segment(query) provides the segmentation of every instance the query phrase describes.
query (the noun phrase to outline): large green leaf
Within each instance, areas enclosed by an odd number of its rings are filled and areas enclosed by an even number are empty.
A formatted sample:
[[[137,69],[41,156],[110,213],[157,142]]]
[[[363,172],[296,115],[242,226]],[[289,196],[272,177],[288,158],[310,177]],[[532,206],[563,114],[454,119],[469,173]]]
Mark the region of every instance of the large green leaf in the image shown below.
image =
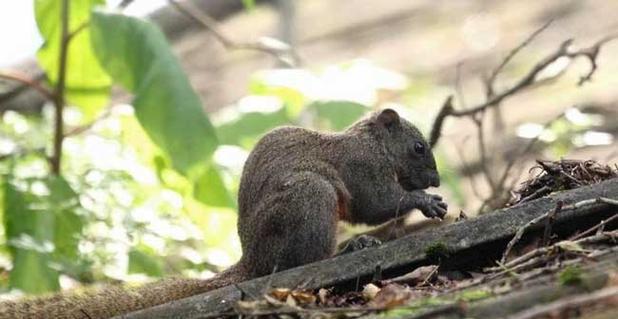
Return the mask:
[[[105,0],[81,0],[77,1],[68,1],[70,10],[69,18],[69,32],[74,32],[80,28],[85,27],[72,38],[69,45],[66,72],[66,91],[68,102],[80,106],[87,118],[92,118],[108,101],[111,80],[107,74],[101,67],[92,50],[90,40],[90,30],[87,24],[90,18],[91,9],[97,5],[104,4]],[[58,70],[61,41],[61,8],[62,0],[35,0],[35,11],[36,21],[44,42],[37,55],[39,62],[53,85],[58,81]]]
[[[19,289],[29,293],[40,293],[59,289],[58,276],[58,270],[62,265],[75,260],[78,256],[77,247],[83,221],[73,212],[78,204],[77,195],[64,180],[58,177],[51,177],[46,179],[8,180],[4,182],[4,222],[9,250],[13,259],[13,267],[10,274],[9,282],[11,287]]]
[[[91,22],[93,47],[101,63],[115,81],[135,94],[133,104],[138,120],[151,139],[157,144],[171,161],[173,168],[193,179],[204,173],[205,165],[218,144],[215,132],[208,118],[202,109],[199,98],[193,90],[161,31],[151,23],[140,19],[119,14],[100,11],[94,11]]]

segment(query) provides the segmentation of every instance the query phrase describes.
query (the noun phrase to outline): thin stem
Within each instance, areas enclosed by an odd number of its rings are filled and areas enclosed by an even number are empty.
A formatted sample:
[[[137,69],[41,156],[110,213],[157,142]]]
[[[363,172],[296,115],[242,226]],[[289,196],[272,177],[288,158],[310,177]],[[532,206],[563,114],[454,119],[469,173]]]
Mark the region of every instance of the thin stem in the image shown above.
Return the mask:
[[[64,129],[63,110],[65,102],[65,97],[66,73],[68,53],[68,47],[71,37],[69,31],[69,24],[70,4],[70,0],[63,0],[61,10],[61,37],[58,72],[58,77],[55,92],[54,106],[55,110],[54,136],[53,151],[50,161],[52,174],[56,175],[60,175],[61,169],[62,146],[64,135]]]
[[[0,78],[18,82],[37,91],[45,98],[53,101],[55,98],[55,94],[36,80],[31,78],[26,75],[13,72],[0,72]]]

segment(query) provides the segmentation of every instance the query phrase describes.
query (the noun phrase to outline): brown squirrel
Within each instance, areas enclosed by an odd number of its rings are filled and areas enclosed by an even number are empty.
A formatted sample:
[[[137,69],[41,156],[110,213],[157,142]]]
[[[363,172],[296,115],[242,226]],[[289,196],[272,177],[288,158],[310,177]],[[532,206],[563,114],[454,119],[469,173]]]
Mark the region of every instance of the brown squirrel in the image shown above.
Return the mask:
[[[240,185],[238,227],[243,255],[236,265],[208,280],[174,278],[162,280],[136,288],[108,287],[98,291],[82,294],[61,293],[48,297],[22,301],[7,301],[0,304],[0,318],[106,318],[201,293],[238,282],[331,257],[335,252],[336,225],[339,220],[355,223],[380,224],[414,208],[421,210],[425,216],[442,218],[446,213],[447,206],[439,196],[425,193],[422,189],[439,185],[439,177],[434,158],[426,141],[414,125],[402,118],[393,110],[385,109],[355,123],[344,132],[327,134],[296,127],[278,128],[268,133],[258,142],[245,164]]]

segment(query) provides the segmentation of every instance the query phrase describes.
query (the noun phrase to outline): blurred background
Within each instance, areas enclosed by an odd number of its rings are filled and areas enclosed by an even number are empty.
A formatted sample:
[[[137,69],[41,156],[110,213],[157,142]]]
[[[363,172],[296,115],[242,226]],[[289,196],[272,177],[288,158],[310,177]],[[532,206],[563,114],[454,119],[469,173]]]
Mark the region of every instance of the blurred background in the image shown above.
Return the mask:
[[[205,278],[237,261],[241,253],[236,231],[236,192],[244,160],[261,135],[279,125],[295,125],[326,131],[340,131],[370,111],[390,106],[428,134],[447,96],[454,95],[453,106],[458,110],[478,106],[511,87],[570,38],[574,50],[593,47],[599,40],[618,33],[618,1],[512,1],[348,0],[256,1],[225,0],[179,1],[180,8],[167,1],[71,1],[72,10],[85,10],[69,23],[69,31],[79,30],[69,51],[67,72],[84,71],[81,78],[68,76],[60,173],[51,169],[56,104],[34,88],[36,83],[56,93],[58,77],[48,59],[57,28],[59,0],[0,1],[0,170],[2,186],[0,217],[0,293],[3,297],[59,290],[87,284],[120,281],[138,282],[175,274]],[[470,217],[505,205],[518,183],[533,174],[534,159],[591,159],[613,165],[618,157],[618,40],[600,44],[596,70],[589,81],[578,86],[579,79],[591,69],[587,58],[558,58],[535,76],[535,83],[506,97],[499,105],[471,117],[447,117],[435,150],[443,186],[429,191],[445,195],[453,219],[462,211]],[[117,55],[145,52],[141,43],[128,44],[124,51],[101,52],[122,33],[97,22],[89,23],[91,8],[97,4],[122,11],[122,16],[144,18],[162,30],[170,46],[158,43],[158,50],[170,50],[181,65],[174,78],[163,76],[161,90],[183,91],[173,83],[185,75],[205,114],[206,131],[194,130],[191,124],[167,127],[164,119],[155,127],[145,121],[148,110],[138,107],[136,85],[127,85],[114,67],[106,65]],[[181,167],[168,141],[188,138],[194,143],[209,143],[211,149],[200,164]],[[95,89],[71,91],[74,83],[97,82]],[[148,106],[165,108],[162,114],[175,116],[170,105],[158,105],[154,97]],[[342,239],[366,227],[342,227]],[[499,71],[492,82],[487,81],[511,53],[516,53]],[[92,67],[84,56],[96,56],[101,66]],[[424,219],[416,212],[407,223]],[[92,93],[102,87],[106,89],[103,97]]]

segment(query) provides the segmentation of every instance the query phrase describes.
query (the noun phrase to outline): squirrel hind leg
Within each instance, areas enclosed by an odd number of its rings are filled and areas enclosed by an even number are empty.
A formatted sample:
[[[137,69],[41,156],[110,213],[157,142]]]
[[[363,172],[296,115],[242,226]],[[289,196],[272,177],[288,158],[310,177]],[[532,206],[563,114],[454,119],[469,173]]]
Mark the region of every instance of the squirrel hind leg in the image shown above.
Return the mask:
[[[320,175],[312,172],[301,172],[286,181],[286,186],[264,205],[262,211],[255,214],[257,221],[253,238],[258,239],[249,243],[246,253],[243,257],[245,264],[250,266],[256,276],[268,275],[275,270],[279,271],[299,266],[331,257],[335,252],[338,198],[334,186]]]

